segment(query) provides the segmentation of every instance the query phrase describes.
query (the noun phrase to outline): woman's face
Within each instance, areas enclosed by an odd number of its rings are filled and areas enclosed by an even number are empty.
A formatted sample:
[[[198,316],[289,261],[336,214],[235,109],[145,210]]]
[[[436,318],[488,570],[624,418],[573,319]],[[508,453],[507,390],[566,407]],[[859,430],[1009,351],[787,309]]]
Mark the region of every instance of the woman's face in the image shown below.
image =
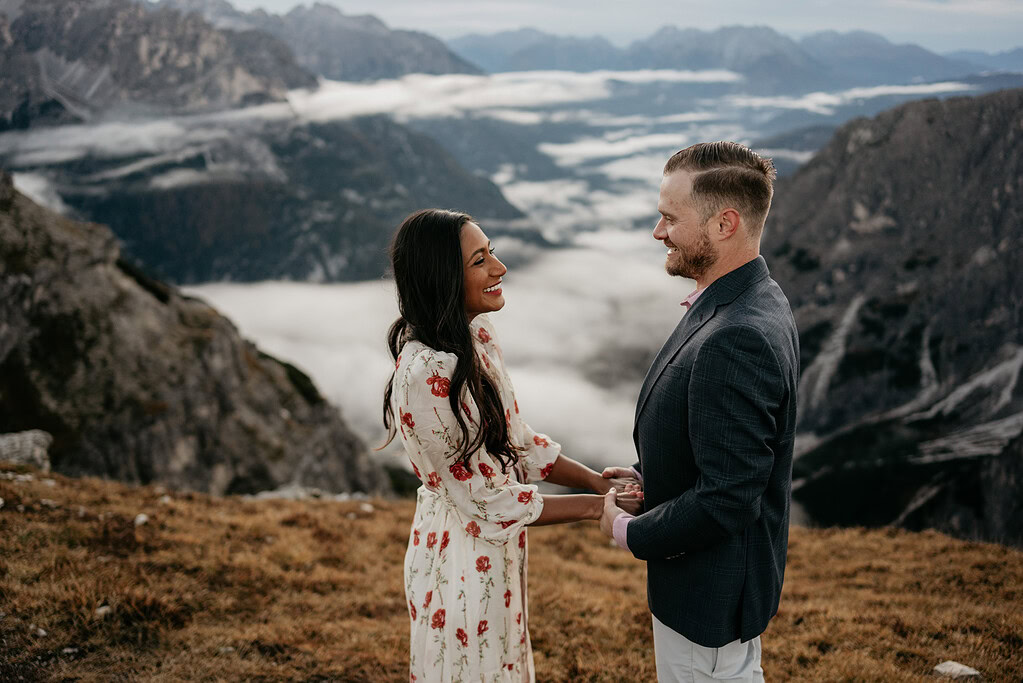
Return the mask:
[[[472,222],[467,222],[461,227],[460,236],[462,254],[466,312],[470,320],[479,314],[500,310],[505,304],[501,286],[501,280],[507,269],[494,254],[488,239],[479,226]]]

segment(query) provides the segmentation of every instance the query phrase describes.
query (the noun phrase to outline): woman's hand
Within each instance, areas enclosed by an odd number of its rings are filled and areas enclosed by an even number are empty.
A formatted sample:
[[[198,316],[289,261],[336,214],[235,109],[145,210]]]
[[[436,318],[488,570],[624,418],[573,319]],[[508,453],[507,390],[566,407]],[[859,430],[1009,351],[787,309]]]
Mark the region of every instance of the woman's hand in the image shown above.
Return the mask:
[[[618,492],[616,497],[616,501],[619,508],[632,515],[639,515],[643,510],[643,500],[644,496],[641,487],[638,483],[626,483],[622,488],[614,487]]]
[[[619,497],[625,492],[627,486],[631,486],[638,487],[637,490],[642,491],[642,482],[636,478],[632,469],[623,467],[606,467],[601,474],[602,481],[598,490],[599,493],[605,493],[611,488],[615,488],[618,493]]]

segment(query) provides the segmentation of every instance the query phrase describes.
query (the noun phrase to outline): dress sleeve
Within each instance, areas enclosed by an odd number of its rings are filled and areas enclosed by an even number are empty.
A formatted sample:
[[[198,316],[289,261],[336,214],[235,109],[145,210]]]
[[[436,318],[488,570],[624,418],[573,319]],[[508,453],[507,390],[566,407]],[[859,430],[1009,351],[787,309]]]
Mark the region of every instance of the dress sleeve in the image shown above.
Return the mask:
[[[450,406],[449,391],[457,357],[451,354],[425,349],[410,360],[396,388],[400,436],[407,449],[418,452],[420,462],[429,470],[423,473],[424,485],[441,496],[469,535],[494,544],[502,544],[517,539],[523,527],[536,520],[542,512],[543,500],[535,485],[517,483],[501,470],[500,463],[481,448],[471,456],[468,467],[456,461],[461,437],[457,422]],[[477,432],[479,411],[466,391],[460,404],[471,440]]]
[[[528,482],[535,482],[545,479],[550,473],[561,452],[560,444],[550,439],[547,435],[535,432],[528,424],[522,422],[521,430],[523,445],[525,451],[520,461],[525,473]]]

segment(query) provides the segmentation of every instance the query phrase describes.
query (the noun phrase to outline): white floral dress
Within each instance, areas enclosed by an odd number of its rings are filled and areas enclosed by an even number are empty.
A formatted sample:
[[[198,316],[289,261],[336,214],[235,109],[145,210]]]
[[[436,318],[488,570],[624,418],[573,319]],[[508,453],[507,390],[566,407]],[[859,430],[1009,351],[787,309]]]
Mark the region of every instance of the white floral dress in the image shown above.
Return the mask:
[[[490,321],[481,314],[471,324],[476,348],[484,367],[498,383],[512,442],[526,449],[516,467],[503,474],[499,461],[482,449],[472,455],[468,469],[454,461],[460,433],[449,403],[449,389],[457,358],[414,341],[406,342],[399,355],[392,398],[401,440],[421,482],[404,565],[404,576],[410,620],[410,681],[535,681],[527,622],[526,567],[526,526],[540,516],[544,501],[533,483],[548,476],[561,447],[544,435],[533,432],[519,417],[517,404]],[[472,437],[478,424],[479,410],[466,391],[459,403]]]

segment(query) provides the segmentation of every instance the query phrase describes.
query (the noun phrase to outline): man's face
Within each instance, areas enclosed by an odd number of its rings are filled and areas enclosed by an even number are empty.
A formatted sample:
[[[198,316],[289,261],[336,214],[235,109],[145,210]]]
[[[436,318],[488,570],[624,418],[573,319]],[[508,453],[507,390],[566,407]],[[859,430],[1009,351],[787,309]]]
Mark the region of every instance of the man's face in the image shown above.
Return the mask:
[[[718,260],[718,253],[709,235],[714,223],[715,215],[704,221],[692,199],[692,174],[687,171],[677,171],[663,177],[659,193],[658,210],[661,215],[653,231],[653,237],[664,243],[668,250],[665,267],[669,275],[690,278],[698,281]]]

